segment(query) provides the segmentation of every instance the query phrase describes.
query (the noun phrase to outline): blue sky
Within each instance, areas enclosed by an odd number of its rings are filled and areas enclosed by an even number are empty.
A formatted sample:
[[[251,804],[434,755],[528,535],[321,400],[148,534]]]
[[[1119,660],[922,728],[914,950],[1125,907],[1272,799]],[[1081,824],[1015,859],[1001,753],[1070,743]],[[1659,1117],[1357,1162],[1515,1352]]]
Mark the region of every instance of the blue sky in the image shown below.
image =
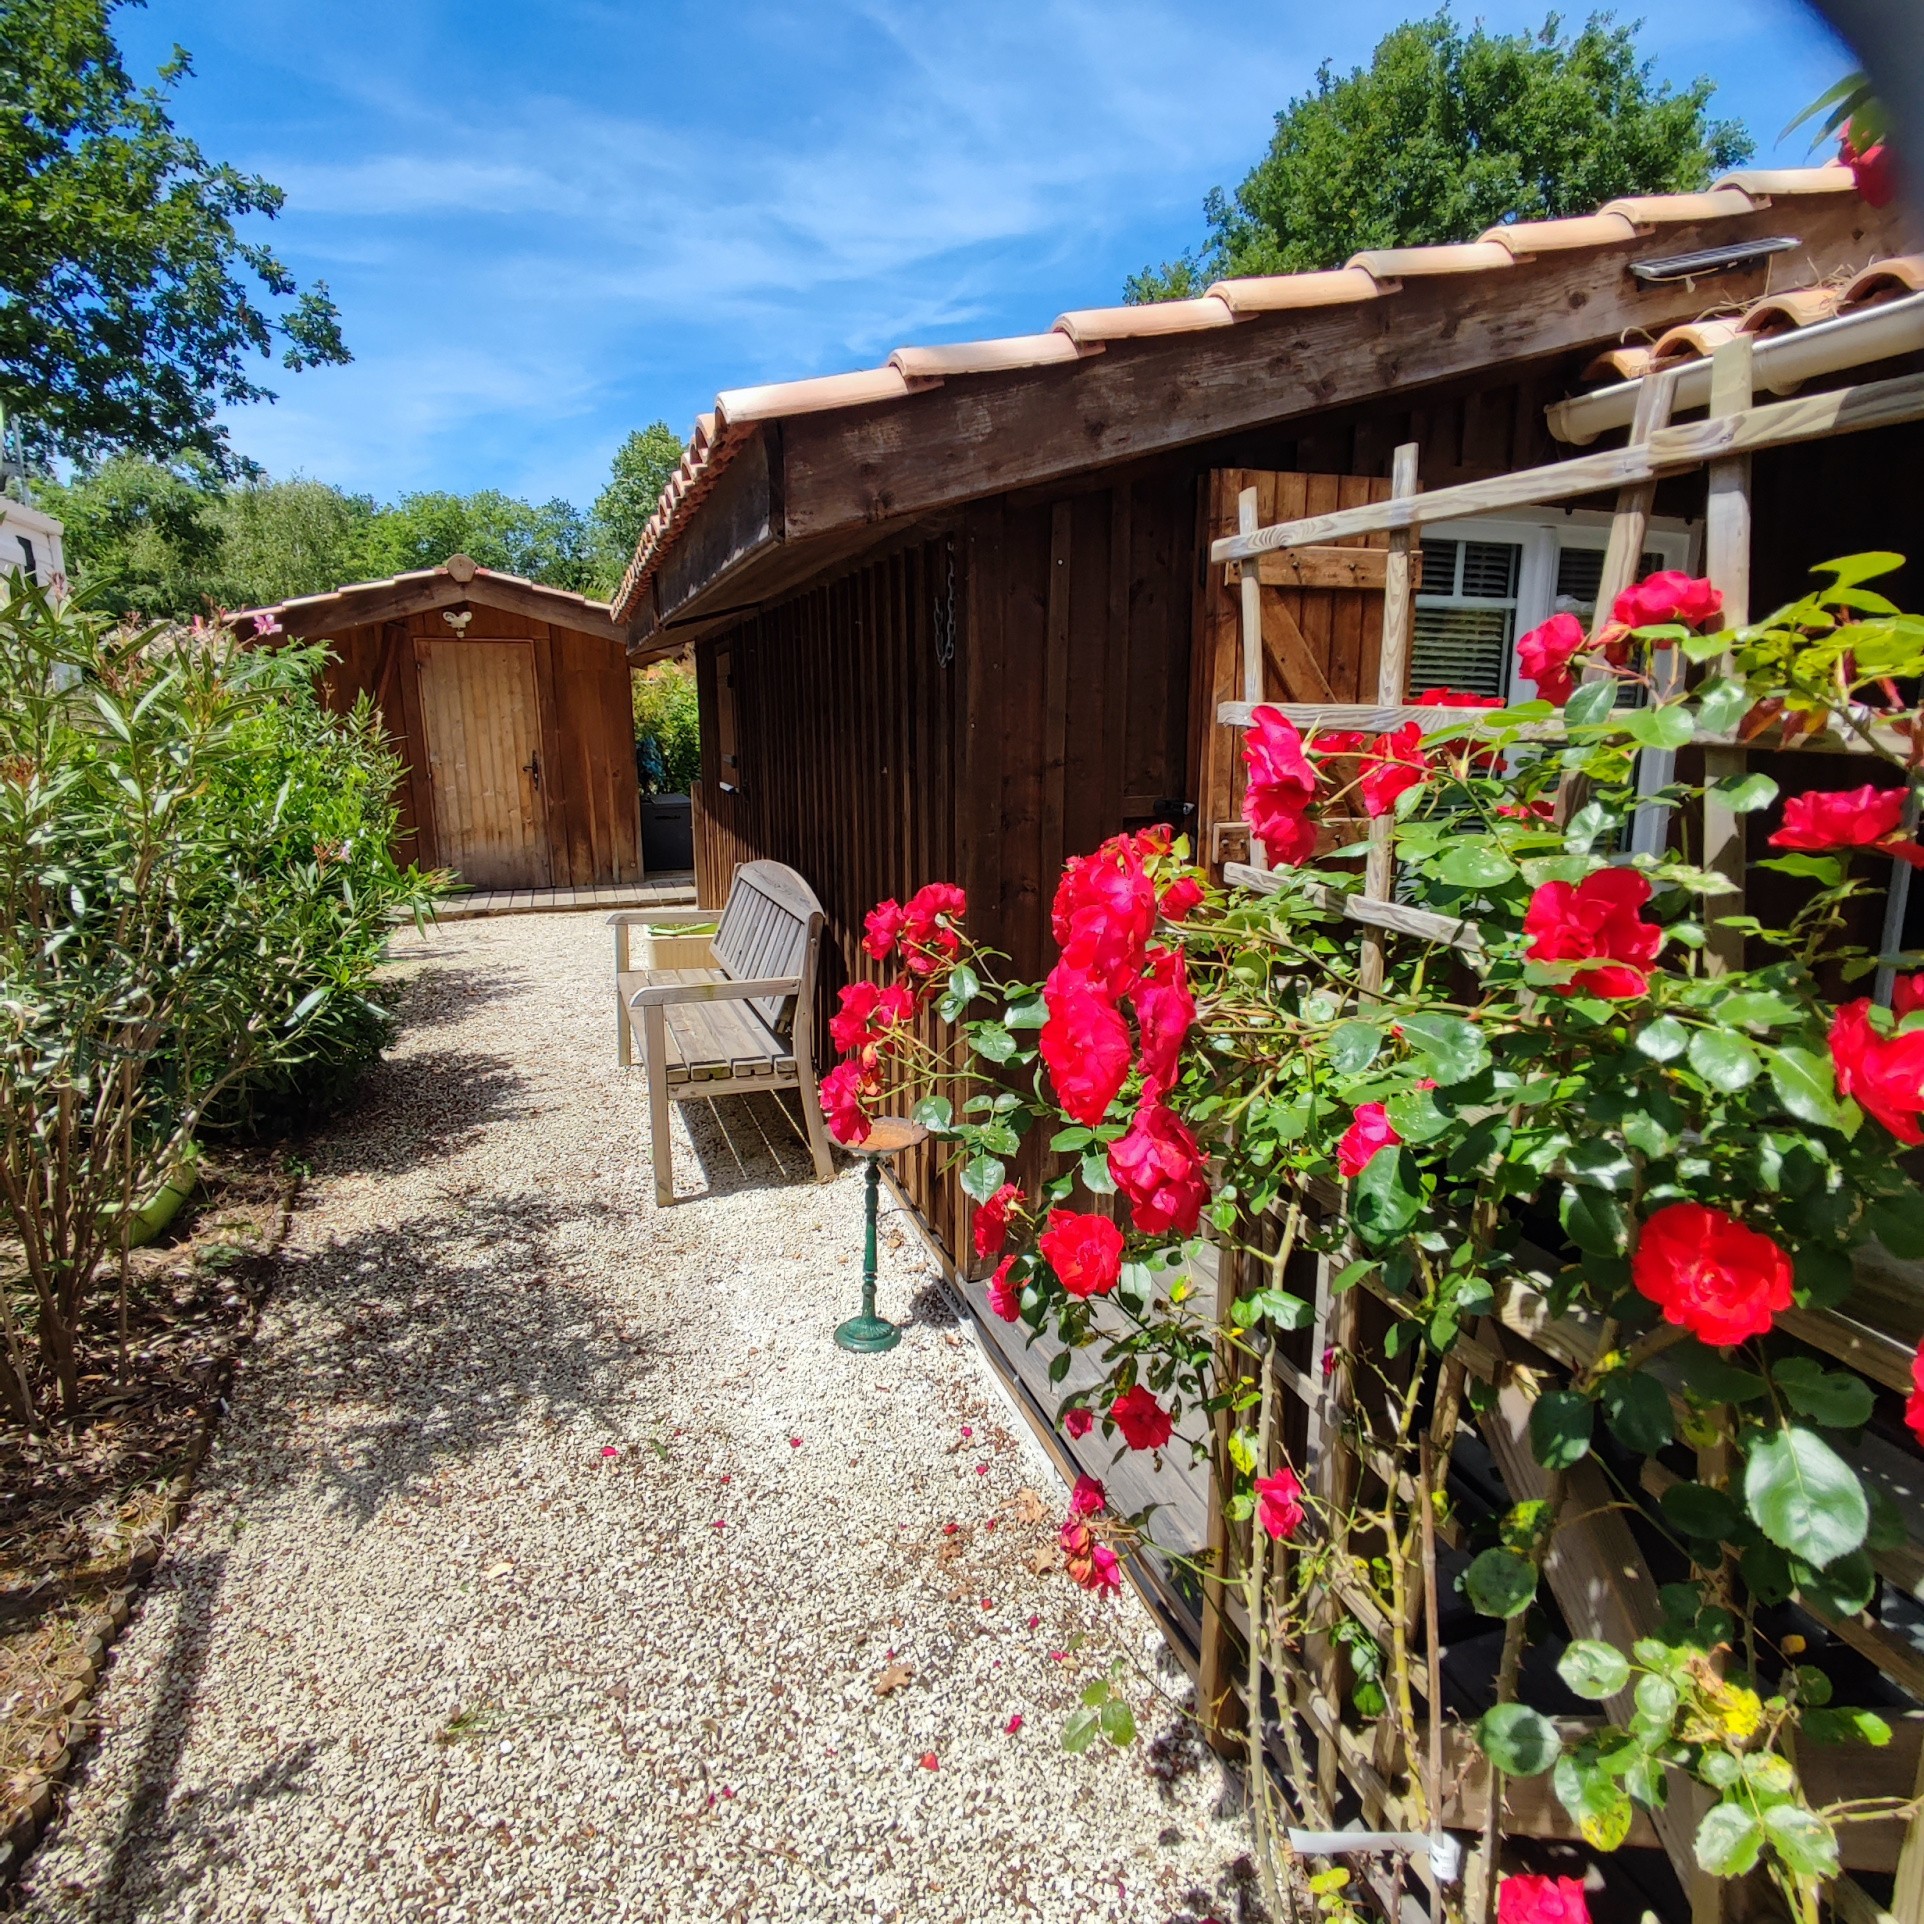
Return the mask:
[[[234,442],[277,475],[302,472],[386,497],[414,487],[482,488],[591,501],[626,430],[660,416],[683,434],[720,388],[877,363],[894,345],[1038,330],[1064,309],[1118,300],[1124,275],[1199,239],[1205,190],[1237,182],[1265,145],[1277,107],[1309,85],[1322,58],[1348,68],[1423,0],[1171,0],[964,0],[962,5],[564,0],[510,6],[499,0],[154,0],[119,17],[123,44],[143,74],[178,40],[195,58],[176,117],[212,154],[265,174],[288,190],[288,208],[270,234],[297,276],[331,284],[355,365],[278,378],[281,400],[234,416]],[[1668,0],[1651,8],[1642,41],[1666,79],[1716,78],[1718,111],[1747,120],[1764,162],[1801,163],[1805,134],[1776,147],[1777,131],[1849,63],[1796,0]],[[1493,0],[1458,9],[1501,29],[1540,24],[1545,7]]]

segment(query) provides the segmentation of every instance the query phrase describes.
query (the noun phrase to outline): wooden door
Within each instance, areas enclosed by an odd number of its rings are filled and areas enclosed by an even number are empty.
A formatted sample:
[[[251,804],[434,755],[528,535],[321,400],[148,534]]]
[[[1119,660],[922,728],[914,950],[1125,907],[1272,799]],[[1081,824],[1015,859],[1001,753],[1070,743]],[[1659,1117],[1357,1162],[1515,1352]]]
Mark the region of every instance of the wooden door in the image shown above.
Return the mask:
[[[541,735],[533,645],[529,640],[433,640],[417,643],[438,860],[476,889],[508,889],[548,886],[550,877],[540,754]]]
[[[1249,860],[1249,835],[1242,818],[1243,769],[1236,732],[1215,723],[1219,703],[1242,698],[1240,588],[1233,571],[1206,561],[1210,542],[1236,532],[1239,493],[1256,487],[1260,525],[1366,504],[1389,496],[1386,478],[1251,470],[1216,470],[1206,475],[1200,517],[1203,560],[1192,641],[1191,746],[1198,858],[1219,876],[1222,862]],[[1263,699],[1281,702],[1374,701],[1383,617],[1381,556],[1360,557],[1353,574],[1326,549],[1305,552],[1319,558],[1291,565],[1288,556],[1264,557],[1262,599]],[[1387,537],[1373,535],[1334,546],[1386,550]],[[1329,824],[1330,846],[1353,839],[1346,824]]]

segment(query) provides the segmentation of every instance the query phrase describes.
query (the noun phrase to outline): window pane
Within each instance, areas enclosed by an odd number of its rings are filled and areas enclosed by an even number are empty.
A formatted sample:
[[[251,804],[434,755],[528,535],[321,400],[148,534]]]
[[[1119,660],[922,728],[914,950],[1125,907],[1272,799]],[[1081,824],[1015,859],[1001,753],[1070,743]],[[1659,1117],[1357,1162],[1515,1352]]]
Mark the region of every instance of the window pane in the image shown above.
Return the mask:
[[[1439,687],[1499,698],[1504,694],[1504,668],[1514,636],[1514,609],[1429,606],[1419,601],[1414,614],[1411,685],[1413,695]]]
[[[1420,592],[1427,595],[1451,596],[1457,593],[1456,573],[1458,552],[1461,544],[1448,540],[1426,539],[1421,542],[1422,567]]]
[[[1521,550],[1516,544],[1471,541],[1463,544],[1463,560],[1460,592],[1463,596],[1484,599],[1513,599],[1516,593]]]

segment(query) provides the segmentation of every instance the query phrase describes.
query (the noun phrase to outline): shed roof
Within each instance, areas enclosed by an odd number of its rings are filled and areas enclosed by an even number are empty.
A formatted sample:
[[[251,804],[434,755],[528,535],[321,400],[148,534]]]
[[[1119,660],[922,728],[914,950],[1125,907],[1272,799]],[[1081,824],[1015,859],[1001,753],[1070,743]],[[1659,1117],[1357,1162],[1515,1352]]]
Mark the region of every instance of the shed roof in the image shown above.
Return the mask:
[[[1364,310],[1383,300],[1409,300],[1425,289],[1448,289],[1455,298],[1501,292],[1505,277],[1533,263],[1559,267],[1574,287],[1602,251],[1663,234],[1699,244],[1757,236],[1757,214],[1788,201],[1777,221],[1795,240],[1821,210],[1855,202],[1854,182],[1847,168],[1832,164],[1808,169],[1754,170],[1730,174],[1704,192],[1616,199],[1590,215],[1498,225],[1467,244],[1364,251],[1336,270],[1218,282],[1194,300],[1070,311],[1043,333],[932,347],[899,347],[877,368],[724,391],[700,420],[641,537],[613,605],[616,620],[631,624],[641,615],[644,593],[738,453],[757,440],[763,425],[882,407],[968,377],[1006,382],[1044,369],[1086,363],[1116,344],[1181,339],[1200,341],[1272,316],[1316,310]],[[1781,256],[1797,278],[1796,258]],[[1805,266],[1807,281],[1823,270]],[[736,565],[732,550],[720,566]]]
[[[626,631],[614,621],[609,605],[570,591],[482,567],[459,552],[437,567],[349,585],[321,594],[293,598],[270,607],[233,614],[234,625],[249,623],[257,634],[269,621],[289,636],[323,637],[348,627],[472,603],[509,609],[536,619],[618,643],[626,642]]]

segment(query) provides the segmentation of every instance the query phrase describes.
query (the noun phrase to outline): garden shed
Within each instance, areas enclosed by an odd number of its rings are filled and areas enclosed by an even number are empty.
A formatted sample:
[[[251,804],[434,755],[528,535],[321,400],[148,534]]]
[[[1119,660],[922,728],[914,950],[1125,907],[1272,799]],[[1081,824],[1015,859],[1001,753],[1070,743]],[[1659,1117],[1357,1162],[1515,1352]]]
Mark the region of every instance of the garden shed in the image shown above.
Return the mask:
[[[643,876],[626,632],[614,623],[606,603],[487,569],[458,553],[440,566],[293,600],[237,618],[240,632],[326,642],[332,654],[322,680],[326,702],[345,711],[365,692],[380,711],[408,771],[402,784],[400,859],[453,870],[474,889],[513,890],[630,884]]]
[[[694,643],[705,741],[695,831],[699,900],[719,906],[737,861],[769,856],[805,874],[830,917],[821,1020],[854,973],[866,908],[938,877],[964,884],[978,935],[1037,977],[1049,967],[1048,896],[1062,861],[1120,830],[1162,820],[1184,829],[1213,868],[1246,855],[1237,761],[1215,718],[1240,661],[1238,587],[1207,559],[1209,540],[1236,530],[1239,494],[1253,485],[1263,523],[1386,496],[1394,448],[1414,441],[1423,490],[1514,472],[1579,451],[1552,431],[1557,405],[1655,366],[1700,358],[1741,327],[1760,341],[1806,333],[1868,308],[1892,309],[1892,341],[1924,346],[1924,272],[1904,254],[1897,211],[1870,208],[1843,167],[1736,173],[1704,193],[1622,199],[1586,217],[1499,226],[1472,244],[1367,252],[1336,271],[1223,282],[1197,300],[1066,313],[1036,336],[897,350],[882,368],[723,393],[667,486],[613,606],[639,654]],[[1588,611],[1596,596],[1613,503],[1607,492],[1548,510],[1523,509],[1424,530],[1412,686],[1510,693],[1514,638],[1558,607]],[[1809,564],[1840,552],[1918,546],[1920,433],[1901,426],[1798,455],[1834,464],[1836,486],[1788,499],[1782,454],[1760,458],[1756,605],[1795,593]],[[1374,690],[1385,552],[1379,544],[1263,564],[1263,618],[1271,695],[1304,701],[1365,699]],[[1661,486],[1647,546],[1653,565],[1690,565],[1702,544],[1702,478]],[[947,1250],[963,1249],[961,1200],[926,1150],[904,1170],[906,1189]]]

